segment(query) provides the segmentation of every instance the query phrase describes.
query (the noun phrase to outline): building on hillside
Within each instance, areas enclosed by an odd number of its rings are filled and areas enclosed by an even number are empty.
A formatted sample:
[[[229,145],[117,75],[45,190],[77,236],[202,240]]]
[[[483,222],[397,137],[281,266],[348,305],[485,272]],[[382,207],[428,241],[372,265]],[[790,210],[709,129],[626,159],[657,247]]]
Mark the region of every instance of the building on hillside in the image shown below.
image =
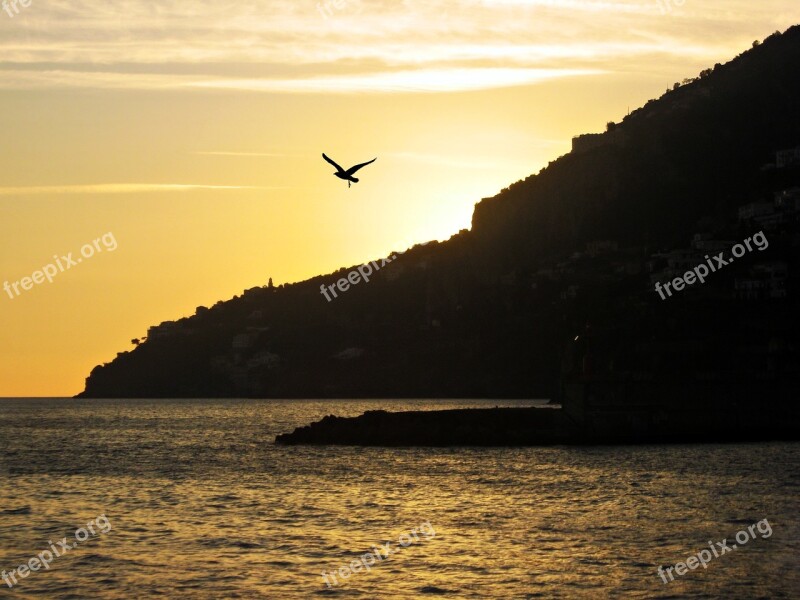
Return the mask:
[[[677,273],[683,274],[685,272],[693,268],[703,260],[701,258],[696,251],[689,249],[679,249],[671,251],[667,255],[667,264],[669,269]]]
[[[800,211],[800,187],[796,187],[789,189],[780,191],[775,194],[775,205],[777,208],[786,212],[791,212]]]
[[[783,262],[776,261],[767,263],[761,263],[754,266],[745,277],[736,278],[734,288],[736,298],[743,300],[782,299],[787,297],[788,265]]]
[[[593,257],[618,251],[618,242],[611,240],[598,240],[587,243],[587,251],[590,256]]]
[[[598,148],[608,146],[624,146],[627,141],[627,136],[618,126],[612,130],[603,133],[585,134],[573,137],[572,142],[572,153],[583,153]]]
[[[727,250],[733,246],[735,242],[724,240],[714,240],[712,234],[704,233],[697,233],[694,237],[691,246],[693,249],[703,253],[714,253]]]
[[[736,278],[734,286],[735,297],[741,300],[758,300],[764,297],[765,282],[760,278],[753,276],[747,276],[749,277]]]
[[[791,149],[783,150],[776,152],[776,167],[780,169],[783,168],[800,166],[800,146]]]
[[[785,212],[776,212],[774,213],[755,217],[753,220],[761,229],[768,231],[772,231],[785,224],[787,220]]]
[[[158,325],[148,328],[147,338],[151,340],[167,338],[173,336],[181,330],[181,326],[178,322],[172,321],[165,321]]]
[[[775,208],[774,203],[764,202],[753,202],[739,208],[738,215],[739,222],[747,221],[755,218],[772,214]]]

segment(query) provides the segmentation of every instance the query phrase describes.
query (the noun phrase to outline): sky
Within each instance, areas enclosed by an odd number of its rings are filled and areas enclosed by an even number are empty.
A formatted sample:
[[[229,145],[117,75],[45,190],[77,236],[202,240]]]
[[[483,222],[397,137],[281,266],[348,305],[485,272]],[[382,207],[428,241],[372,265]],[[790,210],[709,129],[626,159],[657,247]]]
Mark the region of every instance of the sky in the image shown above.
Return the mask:
[[[726,62],[775,31],[800,23],[800,4],[795,0],[301,0],[216,1],[198,0],[33,0],[28,7],[7,0],[0,10],[0,295],[0,396],[70,396],[80,392],[91,369],[125,351],[154,324],[183,317],[273,279],[278,286],[381,257],[470,227],[474,203],[531,174],[570,150],[572,135],[600,131],[677,82],[719,62]],[[323,151],[346,167],[379,157],[350,189],[320,157]]]

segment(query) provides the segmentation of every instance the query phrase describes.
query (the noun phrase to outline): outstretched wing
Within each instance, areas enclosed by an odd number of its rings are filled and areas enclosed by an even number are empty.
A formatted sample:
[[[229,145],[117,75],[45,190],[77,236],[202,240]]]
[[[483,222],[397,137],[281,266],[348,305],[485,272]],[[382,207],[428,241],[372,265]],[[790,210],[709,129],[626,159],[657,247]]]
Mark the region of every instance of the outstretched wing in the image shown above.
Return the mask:
[[[376,158],[372,160],[352,167],[348,170],[347,169],[346,174],[351,176],[355,174],[357,171],[366,166],[370,164],[371,164],[377,160],[377,156]]]
[[[344,169],[334,161],[327,156],[327,155],[323,153],[322,156],[324,159],[326,161],[337,169],[338,172],[344,172]]]

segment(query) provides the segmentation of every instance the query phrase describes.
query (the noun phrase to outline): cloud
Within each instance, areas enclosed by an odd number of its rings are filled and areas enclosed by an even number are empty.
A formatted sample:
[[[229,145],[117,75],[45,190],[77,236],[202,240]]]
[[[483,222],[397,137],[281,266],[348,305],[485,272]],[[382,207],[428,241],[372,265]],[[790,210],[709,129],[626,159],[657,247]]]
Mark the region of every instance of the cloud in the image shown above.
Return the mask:
[[[187,184],[146,184],[119,183],[115,184],[54,185],[42,186],[0,187],[0,196],[47,195],[80,194],[120,194],[166,192],[182,192],[196,190],[205,190],[224,191],[286,189],[278,187],[234,186]]]
[[[349,76],[338,76],[303,79],[279,79],[211,80],[189,84],[197,87],[219,89],[230,89],[269,92],[353,93],[422,92],[451,92],[528,85],[552,79],[574,76],[599,74],[598,70],[483,68],[462,68],[458,69],[423,69]]]
[[[340,8],[327,0],[254,0],[249,3],[163,0],[157,3],[128,0],[54,0],[34,4],[12,19],[5,19],[0,47],[0,88],[67,88],[185,90],[233,89],[252,92],[311,93],[398,93],[457,91],[537,84],[558,77],[625,71],[639,72],[663,69],[679,58],[712,63],[742,51],[755,39],[800,21],[800,5],[794,0],[680,0],[636,0],[341,0]]]
[[[304,157],[307,155],[276,153],[246,152],[212,151],[199,151],[192,153],[196,155],[209,156],[249,157],[285,158],[295,158]]]

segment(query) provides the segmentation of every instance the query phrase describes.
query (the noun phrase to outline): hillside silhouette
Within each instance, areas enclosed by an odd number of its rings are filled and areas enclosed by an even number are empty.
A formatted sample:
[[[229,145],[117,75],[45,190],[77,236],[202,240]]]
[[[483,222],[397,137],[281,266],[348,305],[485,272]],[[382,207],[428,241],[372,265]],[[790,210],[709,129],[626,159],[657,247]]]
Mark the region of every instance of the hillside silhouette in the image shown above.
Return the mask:
[[[444,241],[415,246],[330,303],[320,295],[320,287],[346,277],[356,266],[296,284],[258,287],[209,308],[199,307],[193,316],[153,327],[135,348],[92,370],[82,397],[177,397],[376,398],[389,397],[558,398],[566,376],[612,377],[640,381],[796,381],[800,332],[797,311],[800,234],[800,171],[792,149],[800,147],[800,25],[782,34],[776,33],[725,65],[714,65],[599,133],[575,138],[573,151],[549,164],[545,169],[476,204],[471,227]],[[653,284],[763,230],[770,247],[749,254],[697,285],[662,301]]]

